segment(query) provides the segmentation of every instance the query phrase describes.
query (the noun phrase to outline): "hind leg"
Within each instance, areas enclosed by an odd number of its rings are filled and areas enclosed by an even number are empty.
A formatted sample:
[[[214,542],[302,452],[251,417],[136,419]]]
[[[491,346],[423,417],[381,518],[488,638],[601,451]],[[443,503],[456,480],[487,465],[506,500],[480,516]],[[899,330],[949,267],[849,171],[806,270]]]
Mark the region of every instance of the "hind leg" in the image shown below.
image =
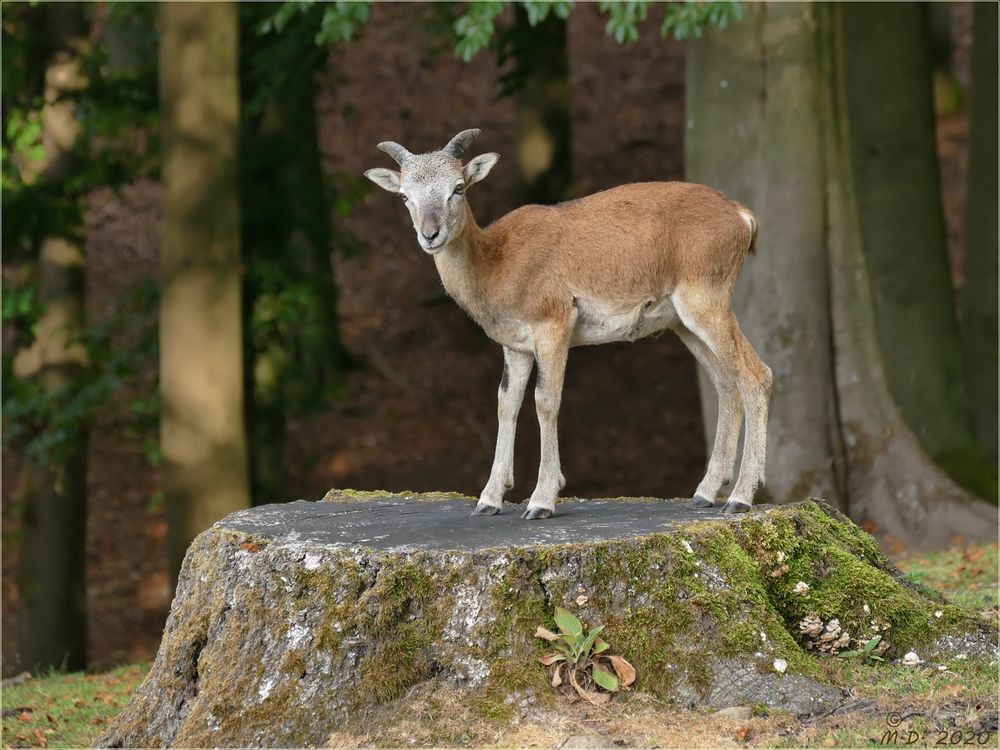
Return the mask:
[[[766,450],[766,430],[769,400],[772,386],[772,371],[762,362],[742,333],[731,309],[728,295],[722,295],[716,290],[693,290],[675,298],[675,306],[684,325],[706,344],[717,361],[721,377],[729,377],[736,385],[743,403],[746,421],[743,454],[738,478],[725,508],[726,512],[744,512],[751,507],[755,491],[764,481]]]
[[[710,507],[714,504],[721,487],[730,483],[735,460],[743,414],[743,406],[737,385],[728,372],[724,370],[711,350],[700,338],[687,328],[678,327],[677,334],[708,374],[718,395],[718,418],[714,444],[704,477],[697,488],[691,502],[694,507]]]

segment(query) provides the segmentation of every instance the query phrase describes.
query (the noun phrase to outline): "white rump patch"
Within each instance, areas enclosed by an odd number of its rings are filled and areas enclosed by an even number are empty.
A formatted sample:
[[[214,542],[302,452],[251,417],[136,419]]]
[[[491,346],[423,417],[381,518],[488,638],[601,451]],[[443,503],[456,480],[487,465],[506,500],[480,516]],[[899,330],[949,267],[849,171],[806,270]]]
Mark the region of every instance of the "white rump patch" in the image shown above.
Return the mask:
[[[754,234],[756,223],[752,215],[747,211],[741,209],[737,212],[746,223],[750,232],[750,240],[748,244],[752,243],[752,239]]]

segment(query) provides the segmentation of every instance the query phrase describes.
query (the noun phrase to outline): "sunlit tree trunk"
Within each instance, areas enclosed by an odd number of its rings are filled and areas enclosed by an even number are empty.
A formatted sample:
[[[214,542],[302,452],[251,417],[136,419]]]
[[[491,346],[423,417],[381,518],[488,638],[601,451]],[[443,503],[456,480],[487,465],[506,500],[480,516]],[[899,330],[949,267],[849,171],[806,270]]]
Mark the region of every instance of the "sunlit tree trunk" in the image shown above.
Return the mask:
[[[163,234],[161,249],[160,354],[161,432],[166,500],[170,522],[170,559],[176,575],[190,539],[222,516],[249,504],[243,401],[239,223],[237,160],[239,116],[236,3],[164,3],[160,9],[160,87],[162,120]]]
[[[852,146],[845,85],[847,55],[843,41],[843,6],[781,3],[747,6],[748,18],[723,30],[710,29],[692,45],[689,58],[687,147],[688,179],[709,183],[751,206],[761,221],[758,256],[747,261],[736,297],[737,314],[747,334],[775,374],[765,494],[780,502],[800,499],[807,492],[829,495],[857,520],[870,520],[883,531],[917,547],[947,544],[954,533],[979,539],[996,535],[996,510],[960,489],[922,450],[890,395],[875,324],[874,306],[851,159]]]
[[[41,461],[29,454],[22,467],[16,501],[21,512],[20,557],[18,567],[18,647],[20,663],[24,668],[51,667],[80,670],[86,666],[86,561],[87,431],[80,425],[57,452]],[[18,378],[38,380],[59,407],[60,396],[78,385],[88,360],[80,337],[85,324],[84,296],[85,286],[81,204],[77,198],[65,197],[52,216],[40,245],[36,273],[38,300],[43,310],[32,344],[17,354],[13,369]],[[47,9],[46,30],[51,53],[45,68],[43,126],[44,159],[37,178],[43,188],[55,195],[63,193],[61,186],[78,170],[81,129],[74,104],[64,98],[86,85],[80,71],[80,57],[86,46],[84,19],[80,5],[53,5]]]
[[[997,34],[998,12],[996,3],[975,3],[974,16],[971,109],[967,203],[967,226],[964,275],[961,310],[962,339],[968,383],[977,435],[984,451],[995,463],[997,459],[998,409],[998,304],[998,207],[997,169],[998,95]]]

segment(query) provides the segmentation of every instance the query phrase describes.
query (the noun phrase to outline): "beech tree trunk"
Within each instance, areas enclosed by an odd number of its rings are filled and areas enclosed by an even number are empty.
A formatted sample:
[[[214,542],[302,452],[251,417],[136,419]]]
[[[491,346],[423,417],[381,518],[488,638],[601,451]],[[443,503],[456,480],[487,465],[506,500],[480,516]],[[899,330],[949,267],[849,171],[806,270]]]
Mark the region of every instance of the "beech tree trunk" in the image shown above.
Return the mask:
[[[847,507],[842,486],[840,432],[835,398],[825,238],[825,182],[822,124],[817,115],[820,88],[816,43],[809,29],[815,22],[815,8],[807,4],[746,5],[746,19],[723,30],[711,29],[689,46],[687,82],[686,179],[712,185],[750,206],[762,227],[758,253],[746,261],[735,294],[736,313],[747,338],[773,371],[774,383],[769,419],[767,484],[761,495],[782,503],[810,495],[823,497],[840,508]],[[716,425],[715,391],[704,372],[699,373],[708,450],[712,447]]]
[[[851,156],[853,147],[846,83],[844,8],[795,3],[748,6],[747,19],[724,30],[710,29],[690,47],[688,88],[687,179],[711,184],[753,208],[761,222],[758,256],[747,261],[734,300],[743,329],[776,375],[769,430],[767,486],[761,495],[782,503],[796,499],[792,491],[829,496],[856,519],[873,521],[880,529],[917,548],[948,544],[953,534],[992,539],[996,533],[996,509],[964,492],[924,453],[890,395],[879,343]],[[711,389],[702,389],[707,401],[706,430],[712,440]]]
[[[166,499],[170,521],[170,559],[176,574],[191,539],[225,514],[249,504],[243,399],[239,223],[237,168],[238,128],[237,5],[222,3],[164,3],[160,9],[160,84],[163,138],[163,238],[161,249],[160,357],[161,431]]]
[[[977,436],[986,455],[997,464],[998,409],[998,285],[998,203],[997,170],[998,94],[997,35],[998,11],[995,3],[976,3],[974,10],[974,26],[967,204],[967,227],[961,313],[962,339],[968,384]]]
[[[18,646],[20,666],[30,669],[49,667],[80,670],[86,666],[87,629],[86,612],[86,563],[87,431],[82,426],[55,454],[47,453],[42,460],[29,454],[23,465],[16,499],[22,515],[18,580]],[[43,309],[32,344],[18,353],[13,364],[16,378],[39,380],[45,391],[59,401],[59,395],[75,387],[87,365],[87,353],[79,338],[85,324],[85,272],[82,232],[82,210],[78,200],[69,196],[60,210],[54,212],[40,246],[36,274],[38,300]],[[61,193],[61,185],[77,171],[81,129],[73,102],[63,98],[86,85],[80,70],[80,57],[86,46],[86,30],[81,6],[56,4],[47,9],[46,32],[50,55],[45,67],[43,125],[44,158],[38,179],[45,188]]]
[[[890,391],[924,450],[961,485],[983,497],[996,497],[994,469],[984,460],[975,436],[950,275],[936,151],[928,5],[921,3],[847,3],[842,14],[844,43],[851,53],[843,58],[846,113],[850,122],[849,144],[860,226],[871,284],[874,319]]]

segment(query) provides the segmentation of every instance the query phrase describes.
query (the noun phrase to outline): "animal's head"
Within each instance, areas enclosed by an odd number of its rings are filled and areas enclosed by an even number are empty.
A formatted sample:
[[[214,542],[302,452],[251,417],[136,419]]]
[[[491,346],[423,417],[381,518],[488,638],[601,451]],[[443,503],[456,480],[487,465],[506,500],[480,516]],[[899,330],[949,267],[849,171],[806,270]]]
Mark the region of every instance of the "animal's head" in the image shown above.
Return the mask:
[[[393,158],[400,166],[399,172],[383,168],[369,169],[364,175],[384,189],[400,196],[410,214],[419,244],[424,251],[432,255],[443,249],[449,239],[461,233],[466,219],[466,190],[486,176],[500,157],[495,153],[481,154],[463,166],[461,159],[481,131],[477,128],[459,132],[442,150],[415,155],[396,142],[381,142],[377,147]]]

